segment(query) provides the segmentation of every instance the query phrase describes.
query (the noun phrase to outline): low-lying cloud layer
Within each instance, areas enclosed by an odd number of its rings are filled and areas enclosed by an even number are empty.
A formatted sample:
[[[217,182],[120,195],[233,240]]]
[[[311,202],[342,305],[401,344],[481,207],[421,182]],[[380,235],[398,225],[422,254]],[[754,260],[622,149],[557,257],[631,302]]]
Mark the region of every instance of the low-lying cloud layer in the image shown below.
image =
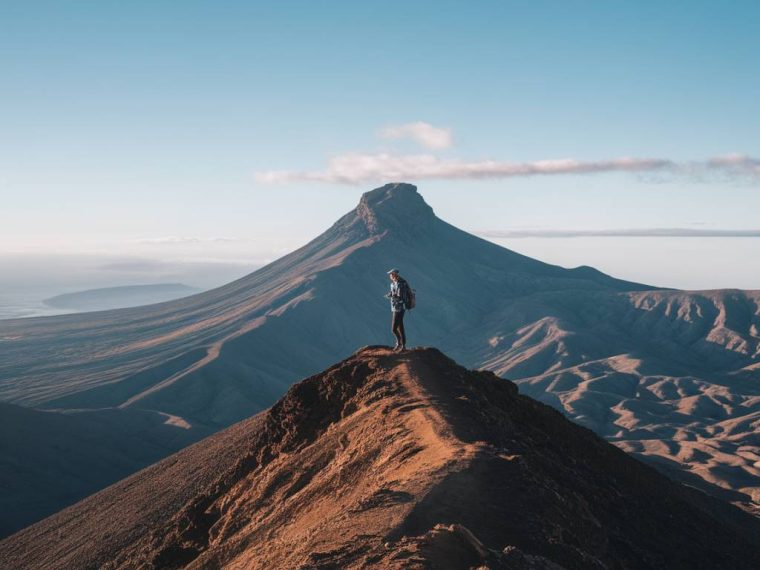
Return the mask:
[[[164,245],[188,244],[203,243],[226,243],[239,241],[239,238],[229,237],[206,237],[184,236],[162,236],[160,237],[137,239],[137,243],[145,244]]]
[[[727,229],[675,228],[640,228],[636,229],[567,230],[518,229],[510,230],[481,230],[472,232],[483,237],[495,239],[520,238],[560,238],[583,237],[712,237],[760,237],[760,229],[735,230]]]
[[[755,182],[760,181],[760,159],[744,155],[733,155],[710,158],[706,160],[681,162],[663,158],[622,158],[594,161],[584,161],[572,159],[544,160],[529,162],[516,162],[492,160],[470,161],[443,159],[431,154],[404,155],[384,153],[371,154],[351,153],[336,156],[329,160],[326,169],[319,171],[269,171],[256,173],[257,182],[272,184],[283,184],[301,181],[346,184],[391,181],[416,181],[426,179],[499,179],[515,177],[619,172],[659,174],[703,178],[718,176]]]

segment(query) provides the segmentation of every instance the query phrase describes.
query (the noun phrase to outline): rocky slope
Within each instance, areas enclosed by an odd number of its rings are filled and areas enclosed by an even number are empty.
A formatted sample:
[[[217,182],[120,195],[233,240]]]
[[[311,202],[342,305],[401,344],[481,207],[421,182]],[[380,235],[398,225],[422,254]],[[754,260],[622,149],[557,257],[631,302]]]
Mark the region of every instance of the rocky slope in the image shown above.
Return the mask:
[[[760,292],[728,290],[691,292],[658,290],[607,295],[591,294],[543,295],[504,306],[503,312],[494,313],[482,327],[489,346],[468,346],[461,352],[470,354],[468,361],[516,380],[522,392],[550,404],[622,448],[646,460],[676,478],[743,506],[752,512],[760,511]]]
[[[153,411],[174,417],[200,435],[229,425],[271,405],[297,379],[313,374],[362,346],[390,337],[385,270],[397,265],[417,290],[419,306],[406,320],[411,345],[436,345],[467,365],[487,368],[514,380],[523,392],[550,404],[630,452],[655,463],[661,470],[752,510],[760,499],[760,443],[757,436],[760,413],[760,291],[689,292],[662,290],[617,280],[587,267],[566,269],[533,260],[457,229],[436,216],[412,185],[391,184],[364,194],[357,207],[304,247],[225,287],[160,305],[58,317],[0,321],[0,400],[26,406],[63,410]],[[124,475],[142,466],[136,463],[124,468]]]
[[[435,349],[418,349],[399,354],[382,347],[369,347],[294,386],[272,409],[207,439],[1,542],[0,566],[12,568],[429,568],[755,568],[760,562],[760,521],[742,511],[667,478],[545,405],[519,394],[514,384],[485,371],[467,371]]]

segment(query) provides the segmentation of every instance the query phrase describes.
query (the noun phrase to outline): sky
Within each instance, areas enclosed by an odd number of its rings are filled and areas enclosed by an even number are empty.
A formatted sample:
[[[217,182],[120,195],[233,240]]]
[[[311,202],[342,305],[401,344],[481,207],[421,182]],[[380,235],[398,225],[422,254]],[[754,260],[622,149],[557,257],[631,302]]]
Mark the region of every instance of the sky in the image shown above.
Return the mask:
[[[51,256],[72,261],[72,276],[90,255],[90,270],[131,262],[134,272],[107,272],[106,285],[162,281],[155,263],[190,268],[170,275],[205,287],[262,265],[307,242],[356,205],[361,193],[389,181],[414,182],[436,214],[457,226],[534,257],[568,267],[586,264],[623,278],[688,289],[731,287],[760,289],[760,112],[760,35],[760,4],[753,1],[482,1],[350,2],[322,1],[10,1],[0,1],[0,296],[21,260],[37,280],[47,267],[66,273],[66,264],[50,264]]]

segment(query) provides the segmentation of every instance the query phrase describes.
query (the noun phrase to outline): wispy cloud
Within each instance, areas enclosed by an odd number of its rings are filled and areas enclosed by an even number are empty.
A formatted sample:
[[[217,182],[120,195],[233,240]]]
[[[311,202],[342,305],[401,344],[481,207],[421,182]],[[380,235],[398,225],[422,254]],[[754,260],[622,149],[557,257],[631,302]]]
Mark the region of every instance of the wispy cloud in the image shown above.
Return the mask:
[[[526,230],[522,229],[508,230],[481,230],[472,232],[483,237],[496,239],[517,238],[561,238],[584,237],[760,237],[760,229],[714,229],[692,228],[640,228],[634,229],[571,230]]]
[[[442,149],[449,148],[453,142],[453,137],[451,129],[447,128],[436,127],[426,122],[419,121],[410,123],[385,127],[379,131],[379,137],[386,139],[411,139],[426,148],[431,149]]]
[[[745,179],[753,182],[760,181],[760,159],[742,155],[716,157],[701,161],[680,162],[664,158],[622,158],[594,161],[584,161],[572,159],[544,160],[529,162],[517,162],[490,160],[475,161],[445,160],[429,154],[400,155],[381,153],[377,154],[343,154],[330,159],[326,168],[320,171],[270,171],[257,173],[256,178],[260,183],[279,184],[303,181],[348,184],[394,180],[451,179],[494,179],[518,177],[616,172],[667,174],[701,178],[718,175],[736,179]]]
[[[209,257],[195,257],[183,259],[156,259],[137,257],[122,259],[118,259],[94,266],[93,269],[126,274],[132,273],[139,274],[143,273],[164,276],[181,272],[193,267],[197,268],[206,267],[213,269],[213,267],[225,267],[230,268],[243,266],[248,267],[262,265],[270,261],[266,259],[244,259]]]
[[[204,237],[182,236],[161,236],[163,237],[145,238],[136,240],[137,243],[145,244],[166,245],[185,244],[208,243],[226,243],[239,241],[239,238],[229,237]]]
[[[660,157],[623,157],[599,160],[581,160],[570,158],[518,162],[492,159],[474,160],[444,159],[432,153],[420,154],[400,154],[388,152],[368,153],[351,152],[337,155],[329,159],[325,169],[315,171],[287,170],[256,172],[257,182],[269,184],[285,184],[295,182],[315,182],[347,184],[394,181],[414,181],[428,179],[466,180],[471,179],[502,179],[506,178],[557,175],[583,175],[614,172],[637,173],[644,180],[657,181],[676,176],[697,180],[712,178],[722,178],[739,181],[760,182],[760,159],[741,154],[733,154],[709,158],[705,160],[681,161]],[[387,139],[411,139],[431,150],[448,149],[453,143],[452,129],[436,127],[426,122],[419,121],[410,123],[385,127],[378,132],[381,137]]]
[[[712,158],[706,162],[705,167],[709,169],[742,174],[750,174],[756,177],[760,177],[760,159],[747,156],[743,154],[733,154]]]
[[[168,262],[159,260],[137,258],[135,259],[119,260],[103,264],[96,267],[96,269],[111,271],[122,272],[151,273],[171,269],[172,265]]]

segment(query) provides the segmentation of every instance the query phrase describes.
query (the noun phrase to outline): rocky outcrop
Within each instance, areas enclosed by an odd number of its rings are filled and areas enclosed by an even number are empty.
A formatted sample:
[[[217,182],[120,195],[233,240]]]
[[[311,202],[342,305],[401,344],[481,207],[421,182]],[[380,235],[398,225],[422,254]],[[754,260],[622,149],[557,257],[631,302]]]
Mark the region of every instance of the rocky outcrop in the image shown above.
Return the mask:
[[[209,438],[1,542],[0,566],[12,568],[233,568],[524,568],[554,570],[561,568],[755,568],[760,562],[760,522],[745,512],[671,480],[543,404],[519,394],[515,385],[489,372],[466,370],[437,350],[424,348],[398,353],[384,347],[366,347],[349,358],[293,386],[270,410]]]

